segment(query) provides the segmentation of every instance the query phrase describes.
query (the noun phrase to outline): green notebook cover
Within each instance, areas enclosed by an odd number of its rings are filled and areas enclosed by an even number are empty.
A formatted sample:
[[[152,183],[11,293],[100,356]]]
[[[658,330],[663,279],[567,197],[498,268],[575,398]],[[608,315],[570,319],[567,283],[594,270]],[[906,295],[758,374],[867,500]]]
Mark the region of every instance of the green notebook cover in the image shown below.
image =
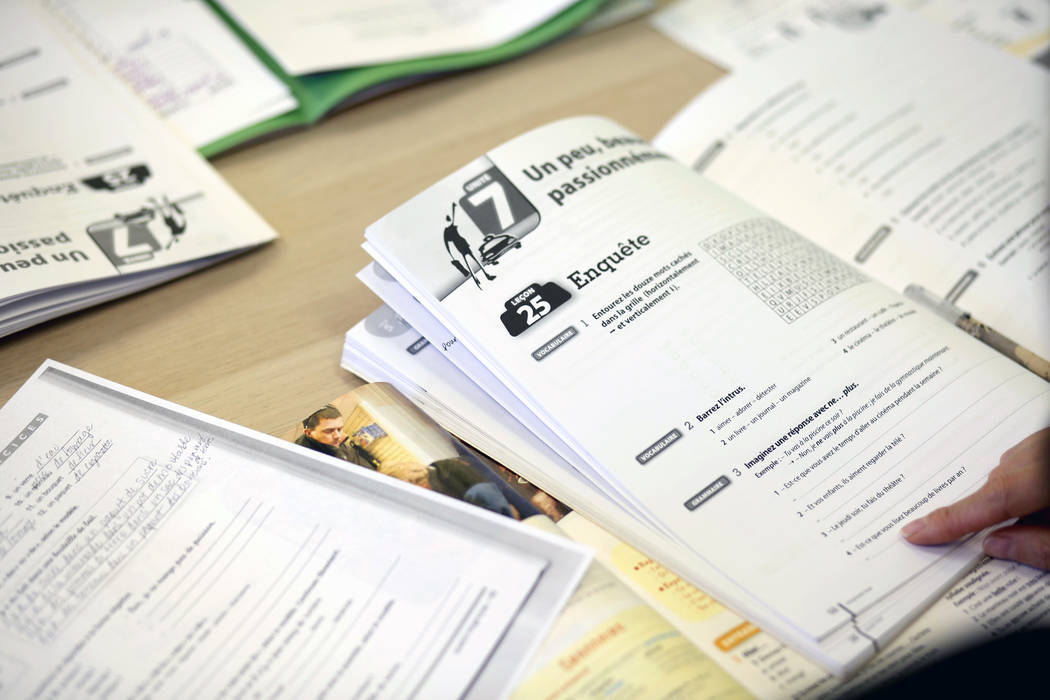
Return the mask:
[[[393,62],[302,76],[290,76],[247,32],[243,30],[215,0],[207,0],[208,5],[221,17],[272,73],[288,85],[299,104],[298,108],[284,114],[267,119],[200,147],[199,152],[208,158],[251,140],[280,130],[313,124],[339,104],[378,86],[432,74],[466,69],[506,60],[532,50],[554,40],[570,31],[590,17],[606,0],[580,0],[537,27],[501,45],[488,49]]]

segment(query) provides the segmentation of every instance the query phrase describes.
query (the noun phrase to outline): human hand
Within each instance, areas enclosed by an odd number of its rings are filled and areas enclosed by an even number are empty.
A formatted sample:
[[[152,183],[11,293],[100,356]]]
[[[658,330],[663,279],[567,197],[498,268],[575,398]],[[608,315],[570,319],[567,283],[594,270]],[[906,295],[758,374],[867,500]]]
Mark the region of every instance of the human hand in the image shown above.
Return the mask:
[[[1031,435],[1002,454],[998,466],[989,473],[987,481],[979,490],[951,505],[943,507],[905,525],[900,532],[910,543],[923,545],[946,543],[964,535],[1015,517],[1023,517],[1016,524],[995,530],[983,542],[984,552],[992,557],[1009,559],[1050,571],[1050,427]]]

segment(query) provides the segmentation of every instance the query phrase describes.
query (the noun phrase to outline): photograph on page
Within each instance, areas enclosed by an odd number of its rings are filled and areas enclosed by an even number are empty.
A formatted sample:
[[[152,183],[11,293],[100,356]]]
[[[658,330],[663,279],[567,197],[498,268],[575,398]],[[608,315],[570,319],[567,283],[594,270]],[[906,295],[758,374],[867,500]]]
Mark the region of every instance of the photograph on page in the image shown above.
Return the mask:
[[[388,383],[366,384],[343,395],[306,416],[285,437],[298,445],[342,460],[361,468],[395,478],[517,520],[543,514],[557,521],[570,509],[504,467],[479,455],[455,439]]]

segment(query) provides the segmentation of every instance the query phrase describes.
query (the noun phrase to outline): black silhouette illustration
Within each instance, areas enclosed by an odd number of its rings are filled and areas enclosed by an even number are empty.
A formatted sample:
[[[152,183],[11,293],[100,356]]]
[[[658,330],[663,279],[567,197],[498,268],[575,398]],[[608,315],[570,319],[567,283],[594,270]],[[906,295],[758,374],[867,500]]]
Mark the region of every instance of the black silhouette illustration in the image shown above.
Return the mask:
[[[164,196],[163,201],[159,202],[154,198],[151,197],[148,201],[153,205],[154,211],[160,213],[169,230],[171,238],[165,248],[170,248],[172,244],[180,240],[180,236],[186,231],[187,223],[185,215],[177,202],[171,202],[167,196]]]
[[[143,185],[151,176],[151,172],[147,164],[143,163],[127,167],[117,168],[83,179],[82,183],[93,190],[100,191],[120,192],[125,190]]]
[[[520,240],[508,234],[486,234],[480,248],[481,258],[484,263],[490,265],[498,264],[498,258],[512,248],[520,248],[521,244]]]
[[[456,205],[453,201],[451,215],[446,215],[446,220],[448,224],[444,229],[444,243],[452,265],[464,276],[470,276],[478,287],[481,288],[481,284],[474,272],[468,259],[472,260],[489,281],[496,280],[495,276],[490,275],[475,255],[468,242],[459,232],[454,220]],[[453,245],[461,258],[462,262],[456,259],[456,254],[452,250]]]
[[[144,206],[130,212],[117,212],[111,219],[91,224],[87,227],[87,232],[115,267],[119,267],[152,259],[157,252],[170,247],[184,235],[188,227],[187,218],[179,202],[170,200],[166,195],[159,200],[151,196]],[[167,239],[164,243],[162,234],[159,238],[155,230],[158,217],[163,221],[163,227],[167,229]]]

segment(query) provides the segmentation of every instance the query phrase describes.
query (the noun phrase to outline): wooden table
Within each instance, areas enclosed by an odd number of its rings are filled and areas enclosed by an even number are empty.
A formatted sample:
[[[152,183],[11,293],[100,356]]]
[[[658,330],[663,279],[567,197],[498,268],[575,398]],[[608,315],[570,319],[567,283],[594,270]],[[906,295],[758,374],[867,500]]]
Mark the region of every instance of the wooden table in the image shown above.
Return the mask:
[[[411,87],[336,114],[314,127],[255,144],[214,160],[217,169],[282,236],[273,244],[163,286],[41,325],[0,341],[0,400],[5,402],[43,360],[49,357],[166,399],[272,434],[282,434],[317,406],[362,383],[338,366],[345,332],[380,303],[353,275],[371,260],[360,247],[366,226],[447,174],[516,134],[554,120],[578,114],[602,114],[648,139],[693,96],[721,75],[722,70],[677,46],[640,19],[594,34],[570,38],[513,61]]]

